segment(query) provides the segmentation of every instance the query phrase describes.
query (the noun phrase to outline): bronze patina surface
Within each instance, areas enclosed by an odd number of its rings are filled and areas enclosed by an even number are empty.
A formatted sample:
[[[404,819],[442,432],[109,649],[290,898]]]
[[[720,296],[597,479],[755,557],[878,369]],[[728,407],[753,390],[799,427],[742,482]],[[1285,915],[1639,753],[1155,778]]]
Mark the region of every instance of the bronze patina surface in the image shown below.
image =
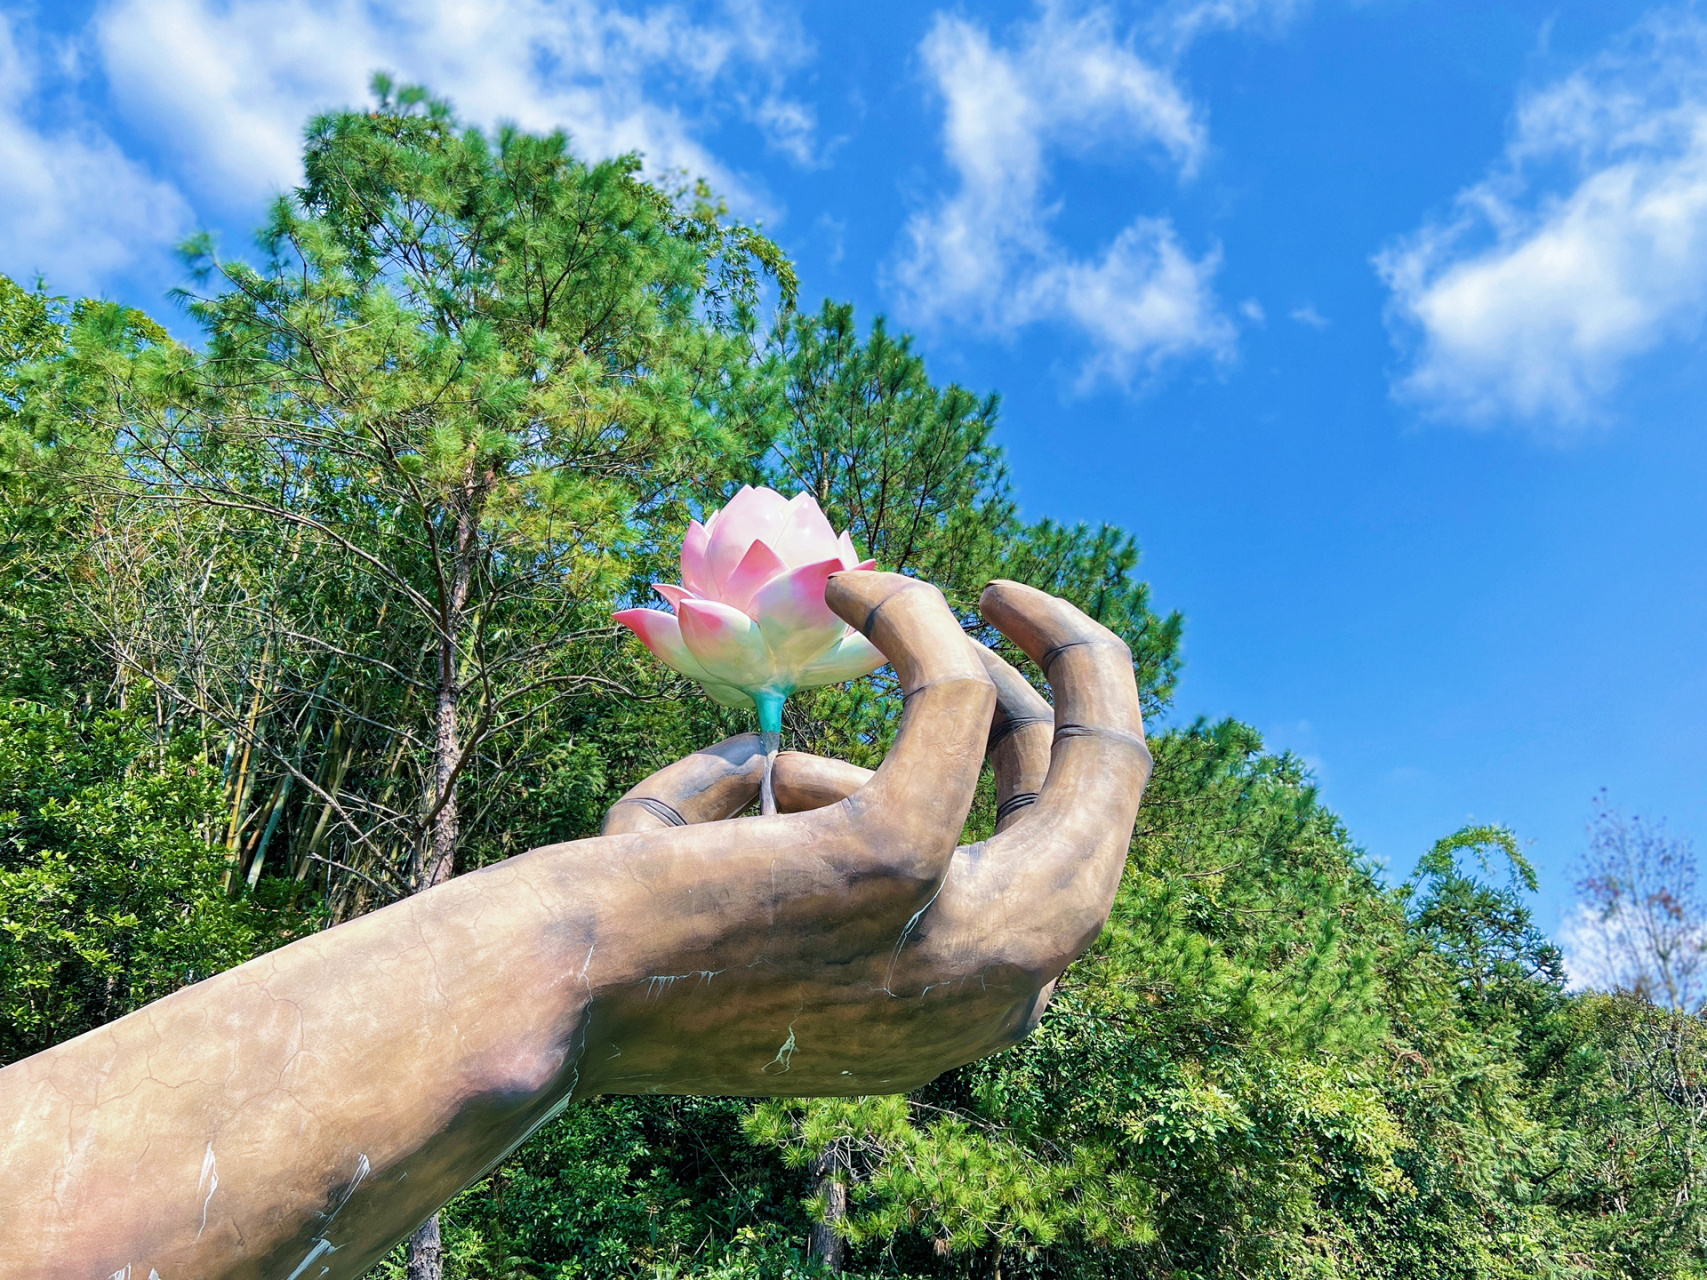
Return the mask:
[[[1055,979],[1102,927],[1113,900],[1149,767],[1130,656],[1120,639],[1067,604],[1022,585],[997,581],[983,593],[983,614],[1041,667],[1055,696],[1054,710],[1005,662],[968,640],[935,588],[898,575],[851,571],[831,579],[828,602],[890,657],[907,699],[896,744],[877,772],[789,752],[776,760],[777,816],[734,818],[756,796],[763,760],[757,734],[734,738],[659,771],[613,806],[601,837],[533,850],[265,955],[0,1072],[0,1279],[317,1280],[358,1276],[416,1225],[569,1102],[603,1093],[848,1095],[904,1091],[1013,1042],[1035,1025]],[[956,849],[986,752],[996,772],[999,824],[992,839]]]

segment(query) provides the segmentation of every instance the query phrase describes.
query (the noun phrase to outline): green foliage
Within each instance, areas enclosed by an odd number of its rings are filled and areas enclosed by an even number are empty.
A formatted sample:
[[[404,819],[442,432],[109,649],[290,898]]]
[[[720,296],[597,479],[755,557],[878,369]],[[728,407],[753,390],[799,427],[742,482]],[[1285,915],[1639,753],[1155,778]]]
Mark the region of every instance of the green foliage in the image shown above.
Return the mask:
[[[0,275],[0,635],[0,695],[55,699],[71,685],[93,677],[94,644],[84,621],[67,615],[68,581],[87,574],[91,510],[87,481],[90,465],[111,465],[110,440],[91,428],[91,387],[87,372],[89,349],[134,351],[164,338],[163,329],[137,311],[87,300],[71,304],[38,288],[29,292]]]
[[[1513,832],[1498,826],[1471,826],[1440,841],[1423,857],[1406,889],[1416,930],[1432,951],[1449,962],[1466,1016],[1488,1025],[1513,1020],[1531,1022],[1555,997],[1564,977],[1562,954],[1533,925],[1523,896],[1539,888],[1535,872],[1521,852]],[[1460,863],[1464,854],[1472,855],[1483,875],[1498,875],[1495,856],[1504,864],[1505,884],[1490,884],[1465,871]]]
[[[707,1280],[788,1280],[823,1274],[801,1257],[806,1215],[792,1200],[792,1178],[741,1138],[746,1104],[728,1099],[651,1099],[605,1098],[575,1108],[544,1130],[519,1153],[446,1209],[442,1227],[455,1274],[486,1280],[522,1275],[537,1280],[569,1280],[576,1277],[627,1277],[661,1280],[690,1275]],[[402,1280],[401,1249],[375,1275]]]
[[[186,742],[157,747],[146,725],[124,710],[85,714],[21,700],[0,701],[0,1065],[29,1055],[282,942],[314,921],[273,894],[273,910],[256,901],[232,902],[220,888],[224,857],[202,834],[217,817],[218,786]]]
[[[274,205],[257,265],[219,259],[204,239],[185,250],[205,294],[179,296],[207,334],[205,351],[105,334],[73,329],[69,376],[40,388],[41,417],[77,421],[90,404],[107,446],[83,477],[107,508],[81,603],[124,677],[153,684],[170,731],[200,734],[221,764],[232,816],[223,833],[232,879],[253,888],[275,872],[316,888],[339,919],[516,847],[540,825],[537,796],[557,806],[548,824],[559,835],[587,834],[607,800],[609,744],[589,739],[582,725],[635,718],[611,704],[681,696],[609,623],[612,601],[653,575],[664,530],[681,527],[694,497],[751,452],[754,312],[768,277],[791,298],[792,269],[763,236],[729,220],[704,188],[667,192],[640,180],[635,156],[589,165],[571,155],[564,135],[464,129],[441,101],[381,79],[374,110],[321,116],[308,129],[304,187]],[[690,744],[675,731],[646,756]]]
[[[66,299],[50,297],[40,285],[34,290],[27,290],[9,278],[0,277],[0,414],[15,415],[23,400],[23,375],[29,369],[63,350]]]
[[[833,1148],[854,1174],[852,1209],[840,1230],[853,1244],[887,1243],[896,1237],[925,1230],[937,1255],[978,1248],[1037,1250],[1070,1235],[1103,1248],[1149,1242],[1155,1237],[1148,1213],[1150,1190],[1120,1166],[1117,1154],[1105,1145],[1089,1142],[1064,1147],[1050,1143],[1040,1152],[1014,1135],[1001,1108],[990,1108],[998,1118],[918,1105],[901,1096],[762,1103],[748,1117],[747,1132],[755,1142],[781,1149],[785,1166],[801,1170]],[[808,1202],[815,1216],[822,1217],[825,1203],[819,1198]]]
[[[1590,994],[1566,1001],[1536,1027],[1530,1051],[1535,1111],[1549,1119],[1553,1139],[1540,1154],[1535,1190],[1573,1229],[1575,1248],[1583,1270],[1616,1277],[1677,1277],[1683,1280],[1707,1276],[1707,1227],[1700,1204],[1703,1122],[1707,1120],[1707,1037],[1700,1017],[1654,1005],[1640,996]]]

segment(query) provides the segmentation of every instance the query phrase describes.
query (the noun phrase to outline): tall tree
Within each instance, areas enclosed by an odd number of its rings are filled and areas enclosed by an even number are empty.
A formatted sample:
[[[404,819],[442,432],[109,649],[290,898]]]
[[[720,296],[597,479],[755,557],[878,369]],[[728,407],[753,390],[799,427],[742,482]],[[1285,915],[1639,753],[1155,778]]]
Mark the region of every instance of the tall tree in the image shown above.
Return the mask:
[[[1579,913],[1572,927],[1573,957],[1584,978],[1600,989],[1629,992],[1674,1011],[1697,1014],[1707,1002],[1707,899],[1702,895],[1692,844],[1667,832],[1665,823],[1623,813],[1600,795],[1578,886]]]

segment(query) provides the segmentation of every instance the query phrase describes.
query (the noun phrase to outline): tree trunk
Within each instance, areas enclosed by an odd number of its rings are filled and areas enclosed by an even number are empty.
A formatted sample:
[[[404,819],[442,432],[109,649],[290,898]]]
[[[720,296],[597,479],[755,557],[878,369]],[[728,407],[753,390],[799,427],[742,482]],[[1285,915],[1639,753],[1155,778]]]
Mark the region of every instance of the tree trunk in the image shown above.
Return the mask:
[[[454,860],[460,832],[457,792],[463,750],[458,729],[461,699],[459,637],[473,575],[478,512],[472,499],[459,512],[456,544],[448,598],[441,602],[442,609],[435,711],[434,770],[432,792],[427,798],[428,811],[434,813],[427,834],[425,856],[419,859],[413,892],[421,892],[447,880],[454,874]],[[439,1216],[435,1211],[411,1236],[406,1251],[407,1280],[442,1280],[442,1250]]]
[[[407,1250],[406,1275],[408,1280],[440,1280],[442,1273],[442,1246],[438,1213],[434,1213],[418,1228],[409,1239]]]
[[[461,759],[458,726],[460,692],[455,683],[453,657],[450,683],[441,682],[437,695],[435,719],[434,786],[430,803],[438,808],[429,828],[426,853],[415,887],[416,893],[449,879],[453,873],[456,846],[460,832],[456,790],[456,772]]]
[[[488,479],[466,484],[459,508],[448,580],[441,574],[441,588],[434,730],[434,774],[431,794],[427,798],[427,811],[432,813],[425,854],[417,864],[414,892],[430,888],[452,877],[455,849],[460,834],[456,792],[463,752],[459,731],[461,658],[459,641],[474,575],[481,501]]]
[[[814,1163],[813,1172],[816,1178],[815,1191],[822,1197],[825,1207],[823,1222],[813,1224],[809,1239],[809,1256],[818,1259],[831,1273],[840,1274],[844,1267],[845,1243],[835,1230],[836,1225],[845,1218],[847,1210],[847,1186],[840,1176],[839,1142],[833,1142]]]

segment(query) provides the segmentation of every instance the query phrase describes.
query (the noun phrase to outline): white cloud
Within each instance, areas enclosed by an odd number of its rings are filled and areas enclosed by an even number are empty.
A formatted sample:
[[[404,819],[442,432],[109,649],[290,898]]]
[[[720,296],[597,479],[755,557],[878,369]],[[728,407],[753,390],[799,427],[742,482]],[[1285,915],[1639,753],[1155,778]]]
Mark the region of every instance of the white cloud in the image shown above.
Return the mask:
[[[1205,154],[1207,139],[1201,116],[1164,68],[1146,59],[1118,35],[1107,9],[1076,13],[1046,0],[1036,21],[1018,26],[1009,44],[997,45],[986,29],[963,17],[939,15],[920,49],[925,68],[945,107],[944,147],[957,189],[909,220],[893,282],[905,317],[924,326],[951,320],[1003,336],[1040,321],[1068,322],[1086,333],[1094,347],[1084,375],[1122,380],[1193,352],[1230,355],[1235,333],[1210,289],[1219,253],[1190,254],[1166,217],[1139,216],[1099,254],[1077,258],[1061,243],[1052,226],[1058,206],[1049,202],[1050,156],[1088,157],[1124,144],[1147,148],[1188,179]]]
[[[51,91],[52,68],[44,68],[27,33],[0,12],[0,269],[27,283],[39,272],[54,291],[96,293],[107,278],[179,239],[190,226],[189,208],[177,191],[124,154],[112,140],[79,113],[74,103]]]
[[[1707,930],[1699,920],[1675,919],[1665,910],[1654,911],[1653,904],[1619,904],[1603,911],[1581,901],[1562,919],[1559,937],[1570,989],[1609,992],[1633,992],[1662,1005],[1672,1004],[1694,1012],[1707,997],[1707,976],[1701,959],[1707,948]]]
[[[1296,308],[1289,313],[1289,318],[1298,323],[1317,329],[1327,328],[1330,322],[1316,310],[1313,304],[1306,303]]]
[[[1160,40],[1182,50],[1207,32],[1254,26],[1278,29],[1308,5],[1309,0],[1175,0],[1158,6],[1151,24]]]
[[[1391,316],[1399,333],[1413,344],[1413,361],[1396,390],[1426,408],[1475,422],[1515,418],[1567,428],[1599,418],[1630,361],[1672,339],[1695,336],[1707,311],[1707,25],[1691,11],[1657,13],[1581,70],[1529,96],[1520,106],[1505,157],[1488,178],[1458,194],[1451,214],[1380,253],[1375,264],[1392,292]]]
[[[10,15],[0,0],[0,268],[26,277],[39,269],[55,289],[98,291],[118,279],[168,275],[170,247],[201,220],[259,219],[261,202],[299,181],[302,128],[315,112],[365,103],[376,69],[449,96],[465,119],[488,125],[507,119],[532,130],[567,128],[580,154],[601,157],[638,149],[654,174],[678,169],[709,178],[745,215],[775,215],[763,196],[718,162],[701,138],[734,114],[750,123],[776,148],[801,163],[817,163],[813,110],[786,94],[788,75],[812,54],[796,20],[766,8],[768,0],[709,0],[692,14],[672,2],[629,10],[607,0],[194,0],[100,0],[86,25],[56,44]],[[115,138],[148,138],[146,160]]]
[[[94,21],[94,37],[116,100],[128,117],[162,135],[200,199],[243,208],[297,181],[302,125],[317,110],[362,104],[371,73],[383,69],[402,82],[419,82],[452,99],[463,117],[488,124],[504,118],[531,129],[567,128],[581,153],[599,157],[640,149],[652,170],[682,169],[706,177],[749,208],[758,199],[695,138],[710,114],[714,86],[785,153],[810,158],[814,124],[811,110],[782,93],[784,75],[810,53],[796,24],[750,0],[733,0],[702,22],[670,4],[635,13],[595,0],[295,0],[108,0]],[[707,104],[698,117],[666,102]]]
[[[1618,991],[1632,989],[1633,979],[1622,942],[1628,930],[1627,924],[1619,915],[1607,916],[1583,903],[1577,903],[1562,920],[1559,934],[1569,987],[1574,990]]]
[[[1185,252],[1167,219],[1140,218],[1120,234],[1098,261],[1064,261],[1040,270],[1030,283],[1036,312],[1065,314],[1096,339],[1096,350],[1083,372],[1086,384],[1101,376],[1124,382],[1136,369],[1205,350],[1222,355],[1231,351],[1233,328],[1221,314],[1209,283],[1221,259],[1217,250],[1195,260]]]

